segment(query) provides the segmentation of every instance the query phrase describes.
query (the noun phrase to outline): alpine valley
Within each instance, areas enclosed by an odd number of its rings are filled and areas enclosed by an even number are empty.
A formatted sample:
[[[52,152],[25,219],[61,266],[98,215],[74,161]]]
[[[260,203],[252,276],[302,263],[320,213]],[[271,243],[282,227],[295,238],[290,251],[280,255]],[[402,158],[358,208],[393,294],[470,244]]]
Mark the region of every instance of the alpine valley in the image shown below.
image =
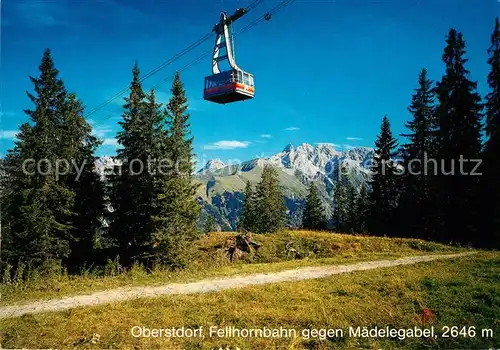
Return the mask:
[[[288,227],[298,227],[301,223],[301,213],[307,194],[307,187],[312,180],[317,182],[324,207],[329,218],[333,215],[333,193],[336,182],[341,179],[349,179],[358,189],[362,182],[369,180],[370,174],[368,168],[373,155],[373,149],[364,147],[354,148],[344,151],[338,151],[332,144],[319,144],[315,146],[305,143],[295,147],[289,143],[282,151],[268,158],[253,159],[239,164],[225,164],[219,159],[211,160],[200,170],[195,175],[195,180],[199,185],[197,193],[198,200],[203,206],[203,210],[199,220],[201,226],[210,214],[216,221],[221,230],[236,230],[242,210],[246,182],[249,181],[254,186],[259,182],[263,168],[265,164],[273,164],[278,168],[281,188],[284,195],[288,212]]]
[[[203,208],[198,223],[201,228],[210,214],[215,220],[216,228],[223,231],[231,231],[237,229],[239,218],[242,212],[245,186],[248,180],[254,186],[259,182],[265,164],[272,164],[278,168],[280,179],[280,184],[288,210],[288,227],[298,227],[301,223],[301,213],[307,194],[307,187],[311,181],[316,181],[326,214],[331,218],[334,205],[333,196],[335,183],[341,179],[350,181],[358,188],[370,178],[369,166],[373,155],[373,149],[365,147],[352,148],[344,151],[339,151],[331,144],[318,144],[314,146],[310,144],[304,143],[296,147],[290,144],[285,147],[282,151],[270,157],[250,160],[237,164],[226,164],[219,159],[214,159],[207,162],[205,166],[194,174],[194,181],[199,185],[197,191],[197,199]],[[97,164],[98,169],[103,175],[106,170],[117,164],[111,156],[98,158]]]

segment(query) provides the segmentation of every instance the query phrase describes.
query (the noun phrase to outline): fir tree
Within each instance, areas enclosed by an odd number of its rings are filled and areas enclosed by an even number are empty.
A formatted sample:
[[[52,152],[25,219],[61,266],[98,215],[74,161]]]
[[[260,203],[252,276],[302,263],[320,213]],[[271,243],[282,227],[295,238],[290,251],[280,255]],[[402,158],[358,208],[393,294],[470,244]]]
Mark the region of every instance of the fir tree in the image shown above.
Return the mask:
[[[150,172],[146,170],[151,149],[151,139],[149,135],[152,131],[150,120],[146,117],[144,100],[146,97],[140,81],[140,71],[137,63],[133,70],[133,79],[131,83],[129,96],[125,100],[124,110],[122,116],[123,120],[119,122],[122,129],[118,134],[118,143],[123,147],[118,149],[116,159],[123,164],[111,174],[109,181],[111,185],[110,200],[113,210],[111,217],[110,235],[115,239],[119,247],[123,262],[128,263],[132,255],[139,251],[147,244],[151,242],[151,236],[152,180]]]
[[[403,146],[404,154],[403,164],[405,171],[403,179],[403,191],[400,210],[400,233],[410,236],[418,235],[429,240],[433,237],[433,230],[436,223],[434,205],[437,198],[433,198],[436,168],[434,163],[428,160],[435,159],[437,147],[436,137],[437,133],[437,122],[435,117],[434,94],[432,83],[427,77],[427,70],[423,68],[418,79],[418,87],[413,95],[411,104],[408,109],[414,119],[404,124],[411,133],[402,135],[408,138],[409,142]]]
[[[256,214],[259,218],[256,228],[258,233],[273,233],[284,227],[286,215],[286,208],[283,195],[279,187],[279,175],[277,171],[273,166],[266,164],[264,167],[261,180],[257,187],[257,197]]]
[[[495,22],[495,26],[491,38],[491,45],[488,51],[489,55],[488,62],[491,68],[488,78],[488,84],[491,90],[486,97],[486,132],[487,140],[485,146],[483,159],[484,165],[483,175],[481,179],[482,183],[482,188],[483,218],[484,226],[482,231],[478,238],[477,245],[484,247],[500,247],[500,184],[498,181],[498,174],[500,174],[500,163],[497,158],[500,153],[500,22],[498,16]]]
[[[76,269],[86,263],[92,263],[94,247],[101,230],[104,211],[104,186],[95,168],[95,152],[101,143],[92,133],[91,127],[85,120],[83,116],[83,107],[74,94],[69,94],[64,114],[65,118],[61,126],[62,136],[59,147],[64,153],[64,159],[68,161],[69,174],[62,176],[63,180],[75,194],[73,228],[72,235],[74,239],[71,245],[71,255],[70,268]]]
[[[370,193],[370,215],[369,226],[370,232],[376,235],[393,235],[394,227],[395,211],[397,207],[398,199],[398,195],[397,186],[398,182],[395,162],[392,159],[395,153],[397,146],[397,142],[391,132],[389,119],[384,115],[380,132],[375,143],[374,163],[371,168],[373,175],[370,183],[372,190]]]
[[[336,184],[334,192],[334,200],[335,204],[334,215],[334,220],[336,223],[336,229],[340,232],[349,233],[353,233],[357,230],[358,208],[357,209],[358,202],[358,193],[352,182],[349,178],[344,178],[343,180],[339,180]]]
[[[198,236],[196,222],[201,208],[195,200],[196,186],[192,181],[193,163],[193,150],[192,145],[193,139],[190,134],[189,114],[185,113],[188,108],[186,94],[178,72],[171,88],[172,95],[167,106],[168,127],[167,153],[170,166],[167,171],[162,170],[163,175],[158,181],[157,186],[162,189],[156,196],[157,208],[154,218],[154,239],[157,243],[153,252],[157,260],[159,260],[173,268],[183,268],[187,263],[188,255],[193,242]]]
[[[349,233],[354,233],[356,229],[357,211],[357,200],[358,194],[356,189],[351,181],[348,181],[346,185],[346,218],[344,224],[344,230]]]
[[[321,230],[326,228],[326,221],[325,212],[315,183],[311,182],[309,186],[308,195],[306,201],[302,219],[302,226],[307,229]]]
[[[204,233],[208,233],[217,231],[217,224],[215,218],[211,215],[209,214],[206,219],[204,225],[203,231]]]
[[[98,175],[94,170],[94,152],[100,143],[91,134],[91,126],[84,120],[82,104],[75,95],[67,93],[55,67],[49,50],[45,50],[40,67],[40,78],[30,78],[34,85],[35,95],[28,93],[28,97],[35,105],[35,109],[24,111],[31,117],[31,123],[26,123],[21,126],[18,140],[13,150],[9,151],[6,172],[10,175],[4,178],[6,182],[2,184],[9,192],[6,209],[9,232],[9,253],[14,260],[26,261],[35,266],[50,259],[61,259],[68,263],[70,268],[77,268],[83,261],[75,256],[84,257],[89,261],[92,257],[92,241],[100,227],[103,210],[103,199],[102,184]],[[23,170],[21,165],[26,161],[29,166]],[[36,164],[43,164],[39,172]],[[54,172],[57,164],[59,173]]]
[[[439,202],[441,206],[439,210],[442,225],[439,229],[441,240],[467,243],[471,242],[476,234],[476,227],[479,223],[478,208],[479,200],[478,195],[478,187],[479,177],[471,174],[476,165],[475,160],[480,159],[481,146],[482,110],[481,99],[476,90],[477,84],[468,79],[469,72],[465,67],[465,42],[461,33],[451,28],[446,41],[447,45],[444,51],[443,58],[446,68],[446,73],[437,85],[436,90],[438,101],[437,114],[439,122],[439,128],[438,139],[439,143],[438,158],[441,162],[441,168],[438,176]],[[461,159],[466,161],[461,164]]]
[[[338,232],[345,232],[345,223],[347,219],[348,213],[347,206],[348,204],[346,187],[344,181],[337,181],[334,188],[334,202],[335,204],[333,218],[336,224],[336,228]]]
[[[40,77],[29,77],[34,86],[34,94],[26,93],[34,106],[34,110],[24,110],[32,122],[22,124],[14,148],[8,151],[5,170],[7,181],[4,186],[9,189],[9,194],[4,200],[4,225],[7,231],[9,245],[6,249],[9,260],[29,262],[36,265],[52,259],[64,259],[69,257],[73,226],[75,194],[56,175],[53,168],[57,160],[61,159],[60,144],[62,139],[61,126],[64,119],[64,109],[67,103],[67,93],[63,83],[58,77],[59,71],[55,68],[50,51],[46,49],[39,67]]]
[[[367,233],[367,222],[369,215],[369,198],[367,188],[365,183],[362,183],[359,193],[356,199],[355,208],[354,232],[359,233]]]
[[[251,181],[247,181],[245,191],[245,195],[243,207],[243,211],[241,220],[241,224],[240,226],[242,230],[251,232],[256,230],[256,225],[257,221],[256,214],[256,200],[255,193],[250,182]]]

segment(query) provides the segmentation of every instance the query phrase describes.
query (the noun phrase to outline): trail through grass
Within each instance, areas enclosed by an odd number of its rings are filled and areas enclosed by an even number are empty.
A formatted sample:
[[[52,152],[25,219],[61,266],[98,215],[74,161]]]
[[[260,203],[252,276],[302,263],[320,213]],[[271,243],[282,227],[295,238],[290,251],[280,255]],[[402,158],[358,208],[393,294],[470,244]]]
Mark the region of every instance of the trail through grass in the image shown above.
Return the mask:
[[[395,348],[419,349],[426,348],[491,348],[500,344],[500,254],[484,252],[467,257],[337,275],[320,279],[272,284],[205,294],[183,295],[136,300],[95,307],[84,307],[56,313],[28,315],[17,318],[0,320],[1,345],[8,348],[97,348],[175,348],[206,349],[223,347],[258,348],[271,348],[277,346],[296,349]],[[323,329],[347,329],[351,327],[435,327],[438,338],[410,338],[402,340],[391,338],[315,337],[306,337],[302,330]],[[226,326],[243,329],[275,327],[295,328],[300,336],[294,338],[277,338],[209,337],[207,330],[214,326],[222,329]],[[206,338],[133,337],[131,331],[134,326],[153,328],[189,327],[194,329],[203,326]],[[443,326],[476,327],[476,337],[459,336],[444,338],[441,330]],[[479,331],[484,328],[493,330],[493,337],[482,337]]]
[[[222,277],[245,274],[274,272],[303,267],[351,263],[382,259],[390,259],[408,256],[437,253],[458,252],[464,249],[413,239],[395,239],[336,234],[325,232],[301,231],[285,231],[277,234],[255,235],[254,239],[261,244],[261,248],[237,262],[230,262],[224,250],[235,234],[226,232],[206,235],[197,242],[193,254],[191,265],[182,271],[173,271],[160,267],[148,272],[140,266],[134,266],[130,270],[117,273],[98,273],[89,270],[85,274],[74,276],[60,273],[28,279],[27,283],[5,283],[0,286],[0,306],[25,303],[29,301],[76,295],[128,286],[157,285],[178,282],[186,283],[206,278]],[[291,253],[290,247],[300,254],[300,258]]]
[[[205,280],[184,284],[168,284],[160,286],[148,286],[129,288],[121,288],[108,290],[85,295],[54,299],[15,306],[0,307],[0,318],[5,318],[25,315],[34,313],[60,311],[83,306],[92,306],[139,298],[156,297],[163,295],[189,294],[204,293],[229,289],[241,288],[255,285],[320,278],[331,275],[389,267],[405,265],[441,259],[447,259],[466,256],[475,253],[461,253],[457,254],[417,256],[391,260],[379,260],[346,265],[310,267],[286,271],[262,274],[256,274],[245,276],[237,276],[230,278]]]

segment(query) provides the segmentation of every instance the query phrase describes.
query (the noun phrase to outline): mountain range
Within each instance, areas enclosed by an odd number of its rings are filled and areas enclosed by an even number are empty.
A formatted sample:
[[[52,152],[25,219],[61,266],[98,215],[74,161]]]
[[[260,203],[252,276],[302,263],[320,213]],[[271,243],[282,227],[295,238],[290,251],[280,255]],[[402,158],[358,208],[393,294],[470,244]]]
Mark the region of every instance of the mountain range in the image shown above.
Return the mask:
[[[281,189],[284,195],[288,213],[288,226],[297,227],[301,222],[301,215],[310,182],[314,181],[318,184],[319,191],[327,216],[331,217],[334,205],[333,196],[335,183],[343,178],[348,178],[357,187],[369,180],[370,176],[369,166],[375,150],[365,147],[354,148],[344,151],[340,151],[330,144],[318,144],[314,146],[310,144],[304,143],[296,147],[290,143],[282,151],[267,158],[258,158],[235,164],[226,164],[219,159],[209,160],[200,170],[193,174],[194,180],[198,186],[196,196],[203,209],[198,222],[199,226],[203,226],[209,215],[214,218],[219,230],[236,230],[242,211],[246,182],[249,181],[254,186],[260,181],[263,168],[267,164],[274,165],[278,170]],[[119,163],[113,157],[105,156],[97,159],[96,165],[104,180],[106,171]]]
[[[206,220],[207,215],[213,216],[221,230],[233,230],[237,228],[238,220],[241,214],[244,197],[244,189],[248,180],[253,186],[259,182],[264,165],[269,164],[275,165],[279,173],[280,185],[285,198],[289,219],[288,225],[295,227],[301,224],[301,214],[307,194],[307,187],[311,181],[315,181],[318,185],[323,204],[327,215],[331,218],[333,207],[333,192],[335,183],[343,177],[347,177],[358,187],[369,180],[370,176],[369,166],[374,150],[370,148],[362,147],[354,148],[344,151],[337,151],[333,145],[327,144],[319,144],[315,146],[305,143],[296,147],[290,144],[285,147],[282,151],[268,158],[259,158],[236,164],[225,164],[219,159],[209,160],[206,165],[195,174],[194,178],[199,185],[197,193],[198,202],[202,204],[204,209],[199,222]]]

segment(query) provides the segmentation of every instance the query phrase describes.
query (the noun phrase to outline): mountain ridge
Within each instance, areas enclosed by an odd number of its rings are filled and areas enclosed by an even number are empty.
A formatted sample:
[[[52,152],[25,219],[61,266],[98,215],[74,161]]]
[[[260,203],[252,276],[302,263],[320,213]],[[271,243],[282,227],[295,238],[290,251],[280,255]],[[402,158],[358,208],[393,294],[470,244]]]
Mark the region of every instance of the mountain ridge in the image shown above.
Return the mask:
[[[267,164],[275,165],[278,170],[281,189],[284,195],[289,217],[287,225],[291,227],[298,227],[301,223],[301,215],[310,182],[313,181],[317,183],[320,196],[327,216],[331,217],[333,213],[334,202],[333,198],[335,183],[347,177],[356,187],[360,187],[362,183],[369,181],[371,174],[369,168],[374,150],[368,147],[357,147],[341,151],[336,149],[334,145],[326,143],[313,145],[306,143],[302,143],[297,146],[290,144],[286,145],[281,151],[269,157],[252,159],[239,163],[226,163],[218,158],[208,160],[204,166],[193,174],[193,180],[198,186],[196,194],[197,200],[203,207],[198,223],[201,228],[209,215],[214,218],[220,230],[237,230],[238,221],[242,211],[246,183],[250,182],[255,187],[260,180],[263,168]],[[104,156],[96,159],[96,167],[102,178],[106,179],[105,172],[120,163],[114,157]]]
[[[232,164],[220,167],[213,167],[213,160],[209,160],[205,166],[195,174],[194,179],[200,185],[197,194],[199,203],[203,205],[204,211],[199,221],[204,221],[208,215],[213,215],[222,230],[236,230],[244,199],[244,190],[247,180],[254,186],[260,181],[260,175],[264,166],[269,164],[277,166],[280,180],[280,186],[284,194],[289,216],[288,226],[296,227],[300,225],[301,212],[307,193],[307,187],[311,181],[317,182],[321,198],[327,215],[331,216],[333,212],[333,194],[335,183],[344,177],[348,177],[356,187],[360,187],[361,183],[366,183],[370,177],[369,165],[375,151],[368,147],[357,147],[343,151],[339,151],[331,144],[319,144],[315,146],[307,143],[303,143],[297,146],[290,144],[286,145],[282,151],[266,158],[257,158],[237,164]]]

